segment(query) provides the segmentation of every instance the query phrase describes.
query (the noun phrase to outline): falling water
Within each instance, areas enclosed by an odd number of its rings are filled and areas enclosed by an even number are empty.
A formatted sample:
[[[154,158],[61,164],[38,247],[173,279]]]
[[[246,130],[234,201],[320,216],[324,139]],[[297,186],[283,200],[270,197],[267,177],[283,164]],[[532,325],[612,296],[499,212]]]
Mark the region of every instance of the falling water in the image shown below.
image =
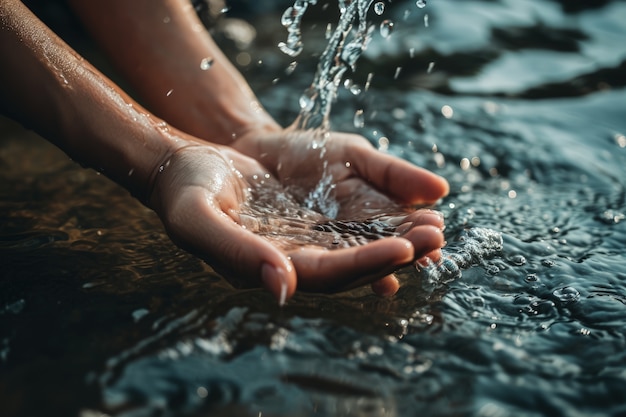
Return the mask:
[[[328,44],[321,56],[313,82],[300,98],[300,114],[296,121],[296,127],[303,129],[317,129],[328,130],[330,109],[335,98],[343,76],[347,69],[355,70],[357,61],[369,43],[374,26],[367,23],[367,13],[374,0],[339,0],[338,4],[340,13],[340,17],[336,28],[329,36]],[[309,5],[315,5],[318,0],[296,0],[293,6],[289,7],[283,14],[281,21],[288,31],[287,41],[279,43],[279,48],[288,55],[294,57],[300,54],[303,47],[300,28],[302,17]],[[376,9],[376,14],[382,14],[380,4]]]
[[[326,36],[328,43],[320,58],[312,84],[307,88],[299,99],[300,111],[294,124],[297,129],[312,130],[316,137],[313,148],[318,150],[323,169],[322,177],[316,186],[303,201],[307,208],[316,210],[331,219],[336,217],[339,207],[333,196],[334,186],[332,176],[327,171],[324,156],[324,144],[330,134],[329,117],[332,105],[336,98],[338,89],[347,70],[355,71],[358,60],[367,47],[375,30],[375,24],[368,24],[367,14],[374,0],[339,0],[338,4],[340,15],[337,26],[333,32],[328,24]],[[448,281],[460,277],[462,270],[502,250],[502,240],[501,233],[490,229],[476,228],[464,232],[457,240],[460,244],[445,250],[440,261],[423,269],[426,276],[432,282]],[[317,0],[296,0],[293,6],[286,9],[281,18],[281,22],[288,32],[287,40],[277,45],[282,52],[292,57],[298,56],[303,51],[303,45],[300,28],[303,16],[309,6],[317,4]],[[379,26],[380,35],[385,39],[391,35],[394,25],[393,21],[386,19]],[[360,128],[364,126],[364,117],[362,108],[355,112],[354,123],[355,127]],[[384,15],[385,3],[378,1],[372,9],[376,15]],[[414,4],[421,9],[426,6],[426,0],[419,0]],[[395,78],[399,75],[402,67],[397,67]],[[369,86],[372,74],[368,75]],[[343,85],[350,85],[349,79]],[[430,73],[433,64],[428,67]]]

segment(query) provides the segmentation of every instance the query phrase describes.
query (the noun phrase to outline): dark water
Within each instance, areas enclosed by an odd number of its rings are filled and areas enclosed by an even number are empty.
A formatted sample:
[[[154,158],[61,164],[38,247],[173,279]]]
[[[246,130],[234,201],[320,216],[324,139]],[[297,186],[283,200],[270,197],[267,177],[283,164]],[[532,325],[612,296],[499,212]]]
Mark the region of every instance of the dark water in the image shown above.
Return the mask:
[[[371,87],[357,96],[342,88],[330,120],[334,129],[358,131],[380,147],[448,177],[453,191],[438,207],[446,213],[448,254],[463,253],[473,233],[487,231],[502,236],[502,250],[484,252],[456,278],[404,270],[402,291],[392,299],[375,298],[365,289],[335,296],[299,294],[281,310],[264,291],[234,291],[205,265],[170,244],[155,216],[101,176],[79,168],[48,144],[4,120],[0,127],[0,404],[1,416],[161,416],[243,415],[248,416],[609,416],[626,415],[626,112],[626,3],[621,1],[476,0],[472,1],[432,0],[421,10],[412,1],[390,3],[380,18],[396,22],[389,40],[376,35],[351,78],[361,87],[372,72]],[[271,112],[288,124],[298,112],[297,98],[312,78],[316,58],[310,55],[325,43],[323,33],[335,4],[323,11],[321,2],[304,21],[305,49],[294,72],[286,71],[291,61],[274,47],[285,34],[278,21],[286,3],[269,13],[241,14],[257,27],[257,44],[246,52],[252,63],[242,68]],[[355,129],[352,116],[362,108],[365,126]]]

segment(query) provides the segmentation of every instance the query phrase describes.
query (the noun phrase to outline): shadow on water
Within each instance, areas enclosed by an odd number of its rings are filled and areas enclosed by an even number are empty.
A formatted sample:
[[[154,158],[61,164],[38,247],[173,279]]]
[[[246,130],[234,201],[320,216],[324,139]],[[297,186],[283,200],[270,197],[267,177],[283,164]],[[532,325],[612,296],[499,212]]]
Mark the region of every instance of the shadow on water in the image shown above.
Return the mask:
[[[469,259],[459,275],[432,274],[410,268],[401,271],[402,290],[392,299],[380,299],[363,289],[333,296],[300,293],[281,310],[267,293],[255,290],[235,291],[202,262],[176,248],[166,236],[156,216],[95,172],[82,170],[42,140],[2,119],[0,126],[0,402],[3,416],[52,415],[115,415],[370,416],[453,415],[530,416],[623,415],[626,374],[626,275],[624,252],[626,241],[624,79],[626,6],[620,1],[584,2],[523,0],[453,2],[434,0],[418,11],[413,2],[388,4],[383,17],[397,22],[390,40],[375,37],[351,79],[363,87],[369,72],[374,74],[370,88],[357,94],[342,88],[330,119],[334,129],[361,132],[376,146],[449,178],[452,193],[437,207],[446,213],[448,256],[462,255],[473,232],[489,229],[501,237],[502,245]],[[279,55],[275,46],[285,35],[279,21],[283,5],[268,13],[240,14],[234,3],[232,15],[250,20],[258,29],[255,48],[228,51],[232,55],[249,53],[251,64],[242,68],[272,114],[288,124],[298,112],[295,100],[311,80],[317,57],[304,53],[292,72],[292,59]],[[312,49],[324,44],[324,12],[313,8],[304,34]],[[364,127],[354,128],[355,110],[363,109]]]

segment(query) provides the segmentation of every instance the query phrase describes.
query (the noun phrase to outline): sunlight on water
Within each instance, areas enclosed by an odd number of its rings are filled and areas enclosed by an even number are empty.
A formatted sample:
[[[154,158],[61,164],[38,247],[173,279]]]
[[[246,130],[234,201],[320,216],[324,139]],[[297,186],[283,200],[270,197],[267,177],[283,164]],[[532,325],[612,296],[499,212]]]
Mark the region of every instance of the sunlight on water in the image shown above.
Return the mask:
[[[0,366],[0,401],[3,417],[50,415],[90,417],[305,416],[564,416],[623,416],[626,379],[626,182],[626,125],[623,119],[626,3],[621,1],[575,2],[564,0],[432,0],[423,10],[416,0],[371,3],[372,38],[358,64],[363,76],[346,71],[333,104],[332,129],[362,133],[378,148],[445,176],[451,184],[450,194],[436,207],[445,214],[447,243],[440,263],[404,268],[397,274],[402,285],[395,297],[378,298],[366,287],[335,295],[298,293],[280,309],[267,291],[237,290],[197,258],[179,249],[169,240],[156,216],[103,176],[77,166],[55,148],[26,130],[0,119]],[[262,202],[242,223],[270,239],[297,247],[316,239],[330,249],[357,245],[395,233],[392,219],[373,209],[356,222],[331,219],[303,203],[310,191],[269,187],[274,177],[251,180],[251,193]],[[269,21],[257,12],[246,15],[259,31],[258,44],[244,53],[264,58],[250,78],[265,107],[286,125],[302,111],[296,101],[315,74],[318,56],[286,56],[275,47],[281,38],[283,5],[275,4]],[[328,16],[319,1],[308,9],[303,34],[318,26],[319,41],[305,46],[325,47]],[[385,18],[397,23],[388,41],[380,35],[379,25]],[[316,162],[323,154],[323,135],[310,146]],[[266,85],[290,66],[290,82]],[[374,83],[362,83],[365,74],[375,74]]]

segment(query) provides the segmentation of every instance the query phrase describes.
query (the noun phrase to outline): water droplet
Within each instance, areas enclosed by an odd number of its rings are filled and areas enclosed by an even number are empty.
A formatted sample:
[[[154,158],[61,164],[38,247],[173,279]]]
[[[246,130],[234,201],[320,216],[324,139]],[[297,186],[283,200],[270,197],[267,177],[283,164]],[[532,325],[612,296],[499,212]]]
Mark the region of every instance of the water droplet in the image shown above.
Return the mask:
[[[286,67],[285,73],[288,75],[292,74],[295,70],[297,66],[297,62],[296,61],[292,61],[294,62],[291,62],[287,68]]]
[[[435,62],[430,62],[427,69],[427,73],[431,73],[435,65]]]
[[[358,95],[361,93],[361,89],[357,84],[353,84],[350,88],[350,92],[354,95]]]
[[[172,93],[174,90],[172,89],[170,89],[166,94],[167,97],[169,97]]]
[[[200,64],[200,68],[203,70],[207,70],[210,69],[214,62],[213,58],[209,57],[203,58]]]
[[[316,92],[312,89],[307,89],[301,96],[299,99],[299,103],[301,110],[306,111],[304,112],[309,112],[313,109],[315,102],[314,97]]]
[[[377,2],[374,6],[374,10],[377,15],[382,15],[384,12],[385,8],[385,4],[382,2]]]
[[[427,29],[429,26],[429,16],[430,15],[426,14],[424,16],[424,25]]]
[[[386,151],[388,149],[389,145],[389,139],[386,137],[384,136],[378,139],[378,149],[382,151]]]
[[[369,73],[366,80],[365,86],[364,88],[366,92],[370,87],[373,76],[373,73]]]
[[[325,35],[325,39],[329,40],[332,34],[332,24],[330,23],[328,23],[326,28]]]
[[[380,33],[384,38],[388,38],[391,34],[393,30],[394,26],[394,23],[390,20],[387,19],[380,23]]]
[[[278,48],[285,54],[289,56],[294,57],[298,55],[302,52],[303,47],[302,43],[296,43],[296,44],[292,46],[288,46],[285,42],[281,42],[278,44]]]
[[[364,127],[365,121],[364,123],[364,118],[363,111],[364,110],[361,109],[357,110],[354,116],[354,125],[356,128],[360,128]]]
[[[427,4],[426,0],[418,0],[416,1],[416,5],[418,8],[422,8],[426,7],[426,2]]]
[[[580,294],[578,290],[573,287],[568,286],[554,290],[552,294],[562,303],[572,303],[578,301],[580,298]]]
[[[447,105],[443,105],[445,106],[442,106],[441,111],[442,115],[446,118],[449,119],[453,116],[454,112],[451,106]]]
[[[281,18],[281,23],[284,27],[288,27],[292,25],[293,24],[295,20],[294,9],[293,7],[290,7],[286,9]]]
[[[394,79],[398,79],[399,76],[402,70],[402,67],[397,67],[395,72],[394,75]]]

